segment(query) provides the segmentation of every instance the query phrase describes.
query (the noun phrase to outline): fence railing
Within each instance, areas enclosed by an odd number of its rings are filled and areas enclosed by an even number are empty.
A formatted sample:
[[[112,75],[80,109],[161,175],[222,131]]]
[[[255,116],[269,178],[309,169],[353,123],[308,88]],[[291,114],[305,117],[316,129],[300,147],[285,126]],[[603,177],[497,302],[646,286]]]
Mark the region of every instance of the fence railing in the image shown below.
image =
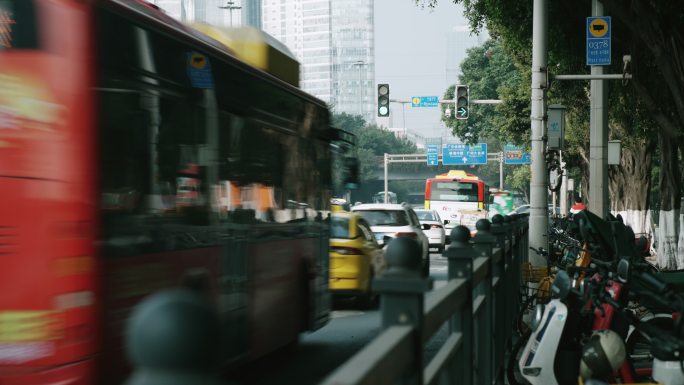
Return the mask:
[[[521,264],[527,261],[528,239],[528,215],[515,215],[504,217],[497,215],[490,221],[478,220],[476,236],[470,240],[470,231],[461,225],[451,232],[451,243],[444,255],[448,260],[448,283],[432,292],[432,280],[420,276],[420,253],[416,242],[405,237],[394,239],[388,244],[387,255],[388,269],[373,282],[374,290],[381,295],[381,308],[382,330],[378,336],[321,383],[321,385],[365,385],[402,384],[406,385],[487,384],[502,383],[506,351],[513,333],[513,322],[520,308]],[[425,345],[446,324],[447,338],[428,363],[424,361]]]

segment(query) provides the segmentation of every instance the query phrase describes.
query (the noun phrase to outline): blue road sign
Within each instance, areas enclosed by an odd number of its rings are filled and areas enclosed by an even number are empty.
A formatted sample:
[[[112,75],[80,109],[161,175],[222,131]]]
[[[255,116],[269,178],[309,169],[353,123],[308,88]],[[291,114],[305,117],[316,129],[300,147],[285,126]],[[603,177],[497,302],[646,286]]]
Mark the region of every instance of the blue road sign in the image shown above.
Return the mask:
[[[411,98],[412,102],[412,107],[438,107],[439,105],[439,100],[438,96],[415,96]]]
[[[443,156],[442,161],[443,165],[468,165],[487,164],[487,143],[480,143],[475,145],[455,144],[446,144],[443,150]]]
[[[431,165],[437,166],[439,162],[438,158],[439,156],[439,149],[437,144],[429,144],[426,146],[427,164],[433,166]]]
[[[586,65],[611,65],[611,16],[601,16],[599,17],[587,17],[586,22]]]
[[[521,147],[508,144],[507,143],[504,147],[504,163],[513,165],[522,164],[531,164],[531,158],[530,154],[525,152],[525,150]]]

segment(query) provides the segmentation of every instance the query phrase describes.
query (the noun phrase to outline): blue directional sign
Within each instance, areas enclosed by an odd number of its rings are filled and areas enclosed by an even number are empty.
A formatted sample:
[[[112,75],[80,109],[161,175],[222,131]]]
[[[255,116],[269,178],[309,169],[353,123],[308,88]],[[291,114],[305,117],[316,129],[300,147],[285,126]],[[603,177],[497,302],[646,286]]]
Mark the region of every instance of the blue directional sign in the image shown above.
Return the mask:
[[[586,65],[611,65],[611,16],[601,16],[599,17],[587,17],[586,22]]]
[[[415,96],[411,98],[412,102],[412,107],[438,107],[439,105],[439,97],[437,96]]]
[[[480,143],[475,145],[455,144],[446,144],[443,149],[443,156],[442,161],[443,165],[468,165],[487,164],[487,143]]]
[[[526,152],[522,147],[516,146],[507,143],[504,147],[504,163],[513,165],[524,164],[531,164],[531,158],[530,154]]]
[[[427,165],[436,166],[438,165],[439,161],[438,156],[439,158],[439,149],[437,144],[429,144],[426,146],[427,164]]]

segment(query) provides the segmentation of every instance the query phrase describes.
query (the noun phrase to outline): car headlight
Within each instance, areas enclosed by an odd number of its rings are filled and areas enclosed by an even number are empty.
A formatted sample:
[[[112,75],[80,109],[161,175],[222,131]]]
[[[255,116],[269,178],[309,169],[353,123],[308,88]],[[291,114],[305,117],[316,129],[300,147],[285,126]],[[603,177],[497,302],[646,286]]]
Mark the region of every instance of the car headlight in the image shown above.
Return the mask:
[[[535,307],[532,317],[531,324],[530,322],[531,330],[533,331],[537,330],[537,329],[541,323],[543,317],[544,311],[544,306],[541,304],[537,304]]]

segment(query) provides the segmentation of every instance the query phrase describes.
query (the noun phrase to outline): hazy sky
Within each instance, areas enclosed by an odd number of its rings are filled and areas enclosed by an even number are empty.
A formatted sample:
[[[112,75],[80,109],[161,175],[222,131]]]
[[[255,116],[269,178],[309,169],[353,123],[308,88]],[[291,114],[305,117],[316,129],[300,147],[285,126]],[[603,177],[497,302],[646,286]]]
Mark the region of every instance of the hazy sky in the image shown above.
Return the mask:
[[[466,48],[478,45],[486,40],[487,36],[476,37],[469,34],[466,20],[463,15],[462,7],[448,0],[439,0],[438,6],[433,10],[417,6],[414,0],[375,0],[375,27],[376,83],[390,83],[390,98],[409,100],[413,96],[437,96],[441,98],[448,86],[457,82],[458,66],[466,54]],[[440,108],[412,108],[410,104],[404,105],[406,125],[409,130],[427,137],[441,136],[444,127],[440,119]],[[392,127],[403,127],[402,105],[397,103],[391,103]]]

